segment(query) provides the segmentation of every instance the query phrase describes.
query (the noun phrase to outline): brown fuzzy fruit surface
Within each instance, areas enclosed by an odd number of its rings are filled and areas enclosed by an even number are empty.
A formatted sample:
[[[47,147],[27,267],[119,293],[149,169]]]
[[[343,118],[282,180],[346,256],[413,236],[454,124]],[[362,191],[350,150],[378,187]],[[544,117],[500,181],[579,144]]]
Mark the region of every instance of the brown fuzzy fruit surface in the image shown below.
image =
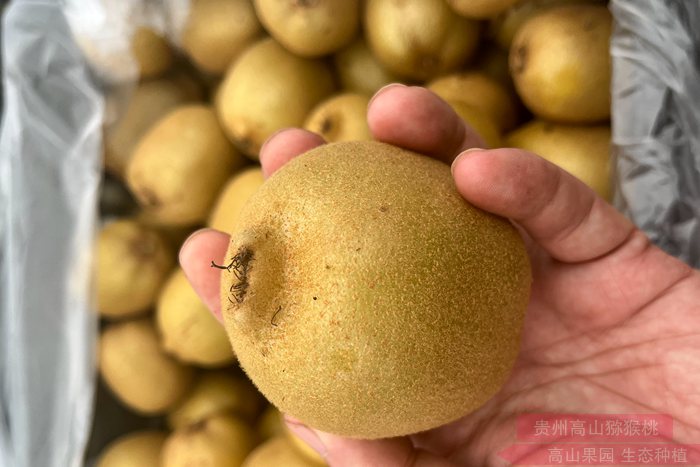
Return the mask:
[[[270,178],[247,203],[233,233],[222,278],[222,309],[227,330],[241,365],[261,391],[280,410],[315,428],[350,437],[373,438],[403,435],[428,429],[450,422],[481,406],[500,389],[510,371],[518,351],[520,333],[531,282],[529,262],[521,237],[509,222],[471,206],[459,196],[447,165],[426,157],[379,142],[351,142],[325,145],[294,159]]]

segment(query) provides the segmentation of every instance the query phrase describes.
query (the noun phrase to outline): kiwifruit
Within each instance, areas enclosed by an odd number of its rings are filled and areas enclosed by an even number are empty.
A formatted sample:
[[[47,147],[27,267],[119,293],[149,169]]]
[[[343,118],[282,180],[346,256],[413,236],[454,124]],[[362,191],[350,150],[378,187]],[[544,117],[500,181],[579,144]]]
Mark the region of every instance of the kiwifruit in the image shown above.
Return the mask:
[[[365,34],[368,44],[375,55],[386,67],[398,75],[417,80],[425,80],[457,69],[470,59],[477,47],[479,38],[479,27],[477,22],[457,15],[444,0],[415,0],[411,1],[379,0],[367,0],[364,20]]]
[[[212,109],[205,105],[194,104],[177,108],[166,115],[149,130],[135,149],[127,169],[127,183],[141,205],[148,209],[163,225],[190,225],[205,221],[220,190],[230,175],[244,163],[244,159],[233,147],[224,134]]]
[[[135,411],[144,414],[159,414],[164,413],[176,405],[188,391],[192,380],[192,370],[166,354],[161,347],[156,330],[150,318],[144,318],[136,320],[107,325],[102,332],[99,349],[99,370],[105,382],[119,400]]]
[[[262,34],[263,30],[250,0],[194,0],[191,4],[190,10],[183,29],[181,40],[182,48],[202,71],[217,75],[223,74],[229,66],[239,54]]]
[[[170,69],[174,61],[174,55],[172,49],[163,35],[151,28],[147,27],[141,27],[136,29],[132,38],[132,43],[131,48],[133,56],[137,62],[141,78],[151,78],[159,76],[163,74]]]
[[[323,61],[301,58],[294,55],[286,50],[273,39],[269,38],[255,43],[245,51],[229,70],[217,94],[217,110],[223,125],[231,138],[244,153],[254,159],[258,159],[258,153],[265,140],[277,130],[288,127],[298,127],[302,125],[307,114],[314,106],[333,92],[334,88],[333,79],[329,68]]]
[[[502,49],[506,51],[510,49],[514,36],[520,27],[529,19],[539,13],[553,7],[565,5],[592,3],[601,3],[606,0],[519,0],[513,6],[497,16],[490,22],[488,30],[490,36]]]
[[[165,350],[183,362],[206,367],[217,367],[224,366],[233,362],[235,358],[224,329],[195,292],[181,268],[177,268],[166,282],[160,294],[157,305],[156,316],[157,325],[162,339],[162,344]]]
[[[166,433],[161,431],[151,430],[144,430],[129,433],[118,438],[105,447],[96,463],[96,467],[150,467],[159,466],[161,451],[166,438]]]
[[[451,102],[461,102],[489,115],[500,128],[504,130],[510,129],[515,125],[517,117],[517,110],[515,97],[501,83],[481,72],[473,71],[466,71],[443,76],[428,83],[426,87],[444,99]]]
[[[227,252],[221,284],[223,318],[239,362],[260,391],[282,411],[320,430],[346,436],[368,438],[397,436],[429,429],[456,419],[480,406],[500,389],[510,371],[518,351],[519,337],[530,288],[530,265],[521,237],[508,221],[471,206],[458,194],[448,166],[431,158],[379,142],[349,142],[324,145],[295,158],[267,180],[245,206]]]
[[[344,91],[362,93],[372,95],[385,85],[402,80],[398,76],[385,68],[376,58],[368,47],[363,37],[360,36],[348,46],[337,52],[334,56],[335,68]]]
[[[252,430],[245,422],[230,414],[218,414],[194,424],[175,430],[168,438],[164,444],[160,467],[238,467],[242,465],[246,457],[255,446],[255,436]]]
[[[517,92],[529,110],[542,119],[565,123],[591,123],[604,121],[610,117],[611,98],[610,94],[611,72],[609,46],[612,28],[612,16],[604,5],[574,5],[548,9],[528,20],[517,32],[510,51],[509,64]]]
[[[515,4],[519,0],[447,0],[447,3],[452,7],[454,11],[463,16],[476,19],[487,19],[495,16],[507,10]]]
[[[124,219],[107,223],[100,231],[97,239],[96,248],[97,261],[96,269],[97,309],[102,316],[108,318],[119,318],[133,316],[146,311],[155,303],[160,289],[174,265],[174,254],[164,238],[157,231],[132,220]]]
[[[251,382],[241,375],[237,375],[230,370],[220,370],[201,373],[190,391],[180,403],[168,414],[168,423],[174,429],[180,428],[197,423],[213,415],[224,412],[232,413],[248,421],[252,421],[258,413],[261,403],[260,396]]]
[[[192,100],[190,92],[178,82],[165,78],[139,84],[128,99],[123,115],[110,127],[105,131],[105,168],[122,179],[125,175],[126,167],[131,156],[134,148],[146,132],[161,118],[171,110]]]
[[[110,24],[110,30],[120,32],[117,39],[109,35],[101,35],[91,26],[87,28],[82,24],[75,30],[75,38],[77,43],[90,65],[100,77],[111,83],[124,83],[139,78],[146,79],[155,78],[162,75],[170,69],[174,60],[173,51],[164,36],[150,26],[138,25],[134,27],[121,19],[117,19],[117,23]],[[125,7],[128,12],[137,16],[142,14],[140,5],[133,4]],[[114,14],[124,16],[124,11],[106,11]],[[109,5],[106,10],[114,10]]]
[[[209,217],[208,226],[215,229],[228,233],[232,231],[238,219],[241,209],[250,197],[264,182],[264,177],[261,168],[257,166],[247,168],[236,174],[227,182],[218,199]]]
[[[580,179],[596,191],[600,196],[609,201],[612,199],[610,150],[611,132],[609,127],[605,125],[597,126],[579,126],[556,124],[535,120],[515,130],[507,135],[506,142],[508,146],[522,148],[535,153],[556,164]]]
[[[489,115],[480,110],[460,102],[453,102],[447,101],[463,121],[467,123],[484,141],[489,148],[496,148],[501,146],[501,136],[499,128]]]
[[[254,0],[255,9],[262,23],[270,34],[274,38],[288,50],[296,55],[304,57],[318,57],[332,53],[346,45],[356,36],[359,24],[360,8],[360,0]]]
[[[283,421],[282,416],[278,409],[272,405],[268,405],[260,417],[256,425],[256,431],[260,440],[266,440],[280,435],[284,435],[286,430]]]
[[[307,130],[317,133],[328,142],[335,142],[359,140],[372,140],[372,135],[367,124],[367,108],[370,100],[367,95],[356,93],[344,93],[332,97],[320,103],[312,110],[303,126]]]
[[[325,463],[318,463],[304,456],[292,443],[286,436],[279,436],[265,442],[256,448],[245,460],[243,467],[268,467],[273,466],[296,467],[320,467],[326,465]]]

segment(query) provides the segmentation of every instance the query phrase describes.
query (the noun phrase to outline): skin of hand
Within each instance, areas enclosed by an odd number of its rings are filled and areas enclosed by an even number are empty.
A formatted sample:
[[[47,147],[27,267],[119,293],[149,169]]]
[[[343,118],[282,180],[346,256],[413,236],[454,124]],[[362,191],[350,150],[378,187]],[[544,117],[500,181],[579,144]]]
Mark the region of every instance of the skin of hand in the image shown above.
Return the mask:
[[[521,232],[531,258],[533,277],[531,299],[526,314],[519,356],[510,377],[498,394],[476,411],[448,425],[407,437],[378,440],[345,439],[304,426],[300,421],[288,418],[287,425],[323,456],[331,466],[510,466],[498,453],[516,442],[516,418],[524,412],[616,414],[657,413],[674,417],[674,443],[700,443],[700,273],[654,246],[640,230],[579,180],[536,155],[517,149],[469,149],[483,147],[483,143],[442,100],[424,88],[389,85],[376,93],[368,108],[368,123],[376,139],[451,162],[457,189],[469,203],[511,220]],[[180,250],[180,261],[192,285],[215,315],[220,318],[219,285],[220,271],[209,267],[212,259],[222,262],[230,238],[226,234],[208,229],[193,234]],[[271,137],[260,152],[263,171],[268,176],[293,157],[325,142],[319,136],[299,129],[284,129]]]

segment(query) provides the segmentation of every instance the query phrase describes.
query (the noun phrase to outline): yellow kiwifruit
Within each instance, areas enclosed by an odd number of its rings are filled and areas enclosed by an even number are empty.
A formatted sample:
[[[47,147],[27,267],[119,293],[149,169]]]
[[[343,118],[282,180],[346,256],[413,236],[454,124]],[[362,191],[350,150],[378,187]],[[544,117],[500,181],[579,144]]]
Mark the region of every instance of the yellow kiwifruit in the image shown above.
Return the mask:
[[[447,0],[447,3],[452,7],[454,11],[463,16],[476,19],[487,19],[495,16],[507,10],[515,4],[519,0]]]
[[[215,229],[228,233],[232,231],[237,221],[242,208],[249,198],[264,182],[264,177],[261,169],[258,165],[246,169],[234,175],[227,183],[221,192],[213,209],[209,217],[208,226]]]
[[[326,462],[321,463],[313,460],[303,455],[286,436],[279,436],[265,442],[254,450],[245,460],[243,467],[269,467],[273,466],[296,467],[320,467],[326,465]]]
[[[316,57],[332,53],[348,44],[356,36],[359,24],[360,6],[360,0],[254,0],[255,8],[262,23],[270,34],[289,51],[299,56],[308,57]]]
[[[502,49],[507,51],[511,46],[514,37],[519,28],[529,19],[537,14],[550,8],[565,5],[593,3],[601,3],[606,0],[519,0],[510,8],[501,13],[490,22],[489,29],[489,35]]]
[[[398,76],[385,68],[376,58],[368,47],[363,37],[358,37],[355,41],[335,54],[334,63],[343,90],[372,95],[385,85],[402,80]]]
[[[280,410],[314,428],[346,436],[368,438],[397,436],[429,429],[450,422],[479,407],[501,388],[517,356],[522,321],[530,290],[530,267],[524,244],[516,229],[506,220],[471,206],[458,194],[448,166],[436,160],[379,142],[348,142],[323,145],[291,160],[255,193],[244,208],[226,255],[228,270],[222,272],[222,310],[226,328],[242,367],[261,391]]]
[[[116,83],[125,83],[140,77],[144,79],[157,77],[162,75],[170,69],[174,61],[173,51],[162,33],[149,26],[143,25],[131,25],[127,17],[131,15],[137,16],[145,14],[141,11],[142,5],[126,5],[122,11],[116,11],[112,6],[107,6],[106,14],[113,13],[121,17],[114,19],[115,24],[110,24],[111,32],[118,31],[116,36],[108,34],[100,34],[93,25],[80,24],[75,33],[76,42],[81,49],[91,67],[103,78],[109,82]]]
[[[317,105],[308,116],[303,126],[306,129],[320,135],[328,142],[335,142],[359,140],[372,140],[372,135],[367,124],[367,108],[370,100],[367,95],[356,93],[345,93],[331,97]]]
[[[130,433],[122,436],[113,441],[105,447],[96,463],[96,467],[150,467],[159,466],[161,451],[167,435],[165,432],[153,430],[144,430]]]
[[[301,58],[294,55],[286,50],[273,39],[269,38],[259,41],[248,48],[229,70],[217,94],[217,110],[224,127],[237,146],[252,158],[257,159],[260,148],[266,139],[277,130],[288,127],[297,127],[302,125],[307,114],[314,106],[333,92],[334,85],[330,69],[323,61]]]
[[[197,379],[191,390],[178,406],[171,411],[168,416],[168,423],[174,430],[197,423],[216,414],[225,412],[232,413],[248,421],[252,421],[259,412],[261,399],[253,384],[242,375],[237,375],[231,370],[204,371]]]
[[[591,123],[604,121],[610,117],[611,98],[610,94],[611,70],[609,49],[613,19],[607,8],[601,5],[574,5],[548,9],[527,21],[516,34],[510,51],[509,64],[517,92],[529,110],[542,119],[566,123]]]
[[[155,302],[161,287],[174,266],[174,254],[164,237],[155,230],[132,220],[125,220],[110,222],[102,228],[97,239],[96,250],[97,258],[96,271],[97,309],[102,316],[108,318],[119,318],[137,315],[148,310]]]
[[[265,440],[281,435],[285,434],[285,428],[281,414],[278,409],[271,405],[269,405],[263,412],[256,425],[256,431],[260,439]]]
[[[127,169],[127,183],[138,200],[160,223],[168,225],[191,225],[205,220],[220,190],[230,175],[244,163],[244,159],[233,147],[220,127],[213,109],[205,105],[188,105],[173,110],[156,123],[146,134],[135,149]]]
[[[150,318],[144,318],[136,320],[112,324],[104,329],[101,336],[99,350],[99,370],[106,384],[121,401],[135,411],[145,414],[159,414],[164,413],[176,405],[188,391],[192,378],[192,370],[166,354],[161,347],[156,330]]]
[[[116,122],[113,126],[107,128],[105,135],[105,166],[112,173],[122,178],[125,176],[126,167],[136,145],[147,131],[161,118],[171,110],[192,100],[191,91],[180,85],[180,82],[170,79],[160,79],[139,84],[128,99],[123,115]]]
[[[197,66],[205,72],[218,75],[223,74],[236,57],[261,35],[263,31],[257,17],[251,0],[193,0],[182,32],[181,43],[183,49]]]
[[[164,349],[182,361],[199,366],[210,367],[219,367],[232,363],[235,359],[232,349],[222,325],[216,319],[191,286],[182,269],[177,268],[166,282],[159,296],[156,312],[156,319]]]
[[[152,78],[161,75],[170,69],[174,61],[174,55],[170,46],[164,36],[153,29],[148,27],[140,27],[134,32],[131,49],[139,69],[141,78]]]
[[[451,9],[444,0],[420,0],[406,1],[384,0],[367,0],[364,21],[366,39],[372,51],[385,66],[395,73],[410,79],[425,80],[457,69],[470,59],[478,46],[479,32],[478,23],[458,15]]]
[[[500,128],[504,130],[512,128],[515,124],[517,116],[517,110],[515,98],[501,83],[481,72],[467,71],[447,75],[436,79],[428,83],[427,87],[444,99],[451,102],[461,102],[489,115]]]
[[[252,430],[245,422],[230,414],[218,414],[191,425],[177,429],[169,436],[165,443],[161,459],[160,467],[238,467],[242,465],[246,457],[255,446],[255,436]]]
[[[491,116],[480,110],[460,102],[453,102],[447,101],[455,111],[484,141],[489,148],[496,148],[501,146],[501,134],[499,129],[491,117]]]
[[[611,131],[607,125],[595,126],[579,126],[556,124],[540,121],[533,121],[508,134],[505,142],[508,146],[521,148],[535,153],[561,167],[575,176],[591,187],[603,198],[610,201],[612,196],[610,151]]]

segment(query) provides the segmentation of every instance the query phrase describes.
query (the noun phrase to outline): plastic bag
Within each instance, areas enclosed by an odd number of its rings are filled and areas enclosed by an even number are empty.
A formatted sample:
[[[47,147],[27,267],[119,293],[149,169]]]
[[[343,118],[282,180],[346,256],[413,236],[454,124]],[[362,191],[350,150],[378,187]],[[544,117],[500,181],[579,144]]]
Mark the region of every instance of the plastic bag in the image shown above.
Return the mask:
[[[60,5],[52,2],[25,1],[12,4],[5,13],[3,28],[3,49],[5,105],[0,154],[0,191],[2,198],[2,312],[0,316],[0,466],[80,466],[92,418],[92,401],[95,383],[94,346],[97,316],[92,310],[90,249],[96,225],[96,204],[101,171],[101,132],[103,101],[80,52],[73,42]]]
[[[616,162],[616,206],[648,234],[652,241],[668,252],[695,267],[700,267],[700,28],[700,2],[669,0],[613,0],[611,9],[616,21],[611,47],[613,63],[613,140]]]

